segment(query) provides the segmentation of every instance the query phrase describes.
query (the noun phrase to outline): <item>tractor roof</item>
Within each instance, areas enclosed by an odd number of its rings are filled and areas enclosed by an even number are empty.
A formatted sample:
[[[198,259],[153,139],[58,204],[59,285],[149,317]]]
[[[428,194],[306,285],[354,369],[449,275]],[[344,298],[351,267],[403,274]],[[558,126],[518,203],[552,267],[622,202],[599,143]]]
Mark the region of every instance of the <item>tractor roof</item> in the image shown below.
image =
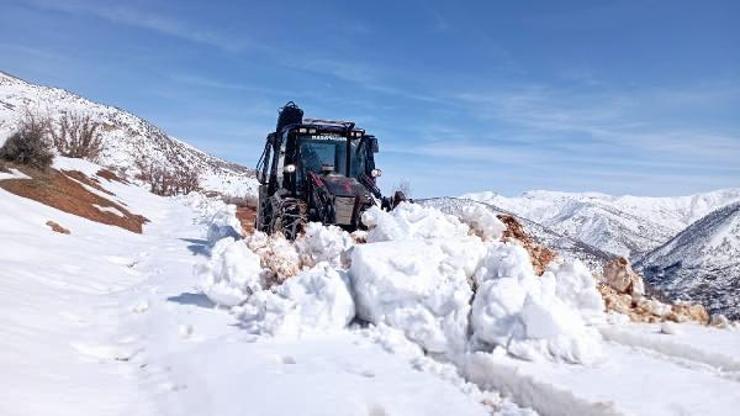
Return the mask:
[[[297,127],[315,128],[320,131],[325,132],[330,132],[343,133],[350,129],[354,132],[360,132],[364,134],[366,130],[356,127],[354,122],[348,121],[337,121],[333,120],[311,119],[307,118],[299,125],[293,125],[289,127],[293,129]]]

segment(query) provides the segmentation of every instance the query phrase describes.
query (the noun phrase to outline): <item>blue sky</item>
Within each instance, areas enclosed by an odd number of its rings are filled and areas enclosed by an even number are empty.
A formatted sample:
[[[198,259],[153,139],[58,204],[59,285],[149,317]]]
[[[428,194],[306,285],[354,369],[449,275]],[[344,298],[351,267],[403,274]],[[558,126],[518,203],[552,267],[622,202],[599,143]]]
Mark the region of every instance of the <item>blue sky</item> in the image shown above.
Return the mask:
[[[387,190],[406,179],[415,196],[451,194],[490,189],[510,196],[532,188],[644,195],[678,195],[740,185],[740,2],[734,1],[491,1],[469,2],[425,1],[326,1],[220,2],[0,0],[0,69],[31,81],[63,87],[92,99],[122,107],[157,124],[174,135],[222,158],[253,166],[267,132],[274,128],[277,108],[292,98],[311,116],[354,120],[381,139],[382,186]]]

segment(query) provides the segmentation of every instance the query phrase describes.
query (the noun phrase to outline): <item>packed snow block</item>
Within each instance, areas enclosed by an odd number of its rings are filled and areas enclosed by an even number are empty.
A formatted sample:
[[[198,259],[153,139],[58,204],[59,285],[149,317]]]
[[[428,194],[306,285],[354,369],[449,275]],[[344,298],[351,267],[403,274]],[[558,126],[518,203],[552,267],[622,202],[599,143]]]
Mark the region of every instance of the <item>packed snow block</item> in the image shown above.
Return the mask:
[[[501,346],[514,356],[529,360],[548,359],[561,360],[574,363],[591,363],[601,356],[600,334],[590,325],[604,320],[603,303],[594,281],[587,269],[580,262],[559,264],[549,267],[541,277],[536,276],[526,250],[516,245],[495,242],[490,247],[476,276],[477,290],[472,306],[471,322],[474,342],[479,346],[492,345]]]
[[[445,214],[434,208],[403,202],[390,212],[386,212],[375,206],[364,212],[362,219],[364,224],[368,226],[369,230],[367,237],[367,242],[374,242],[404,240],[437,239],[444,239],[465,238],[470,232],[470,228],[454,216]]]
[[[336,226],[324,226],[320,223],[312,222],[306,226],[303,234],[296,240],[295,244],[303,267],[312,267],[321,262],[328,262],[331,266],[339,268],[346,268],[348,261],[347,253],[353,244],[353,240],[349,233]]]
[[[452,214],[459,218],[461,222],[468,225],[473,233],[485,241],[493,241],[500,240],[504,232],[507,228],[505,224],[501,221],[491,209],[480,204],[474,203],[462,205],[452,205]]]
[[[262,268],[260,262],[260,257],[250,250],[242,240],[236,240],[230,236],[218,241],[211,250],[211,256],[208,262],[197,269],[203,280],[201,290],[210,300],[219,305],[231,307],[245,302],[251,294],[262,289]]]
[[[482,244],[459,242],[450,245],[440,240],[412,241],[408,240],[365,244],[356,246],[352,252],[350,274],[359,318],[377,324],[383,324],[402,330],[407,337],[429,351],[438,353],[463,350],[467,339],[468,317],[472,292],[468,279],[477,267],[476,254],[483,255]]]
[[[236,206],[229,204],[223,206],[221,209],[214,213],[210,220],[207,237],[208,241],[213,244],[222,239],[227,237],[231,237],[237,239],[241,237],[241,224],[236,215]]]
[[[268,334],[276,336],[297,336],[305,332],[335,330],[344,329],[355,316],[355,305],[348,286],[348,278],[345,273],[339,272],[323,261],[313,268],[304,271],[271,290],[260,291],[251,296],[245,304],[235,310],[244,327],[250,332],[258,334]]]

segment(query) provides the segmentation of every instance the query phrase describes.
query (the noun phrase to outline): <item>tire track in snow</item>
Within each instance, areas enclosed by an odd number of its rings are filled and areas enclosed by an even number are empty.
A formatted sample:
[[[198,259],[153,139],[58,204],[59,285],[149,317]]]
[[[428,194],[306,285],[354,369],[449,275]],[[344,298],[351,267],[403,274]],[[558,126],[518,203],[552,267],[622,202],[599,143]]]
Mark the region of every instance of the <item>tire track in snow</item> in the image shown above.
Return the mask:
[[[610,342],[605,342],[606,358],[602,363],[589,366],[575,365],[546,361],[535,362],[518,360],[503,353],[472,353],[458,358],[457,365],[463,377],[483,389],[496,390],[508,396],[520,406],[532,408],[542,415],[660,415],[689,414],[721,415],[740,404],[740,390],[737,386],[737,382],[707,365],[693,361],[689,363],[673,356],[661,354],[652,350]]]
[[[722,353],[703,350],[686,343],[675,341],[669,338],[671,336],[662,335],[662,340],[648,334],[631,332],[612,326],[600,328],[600,332],[605,339],[622,345],[642,348],[654,351],[663,355],[695,362],[707,365],[719,371],[727,371],[740,372],[740,359]]]
[[[458,363],[459,369],[467,380],[477,385],[482,389],[498,391],[512,398],[514,402],[520,406],[532,408],[541,415],[564,416],[578,415],[611,416],[623,415],[613,402],[603,401],[591,401],[577,395],[573,391],[536,378],[520,371],[517,366],[498,362],[494,359],[494,354],[482,353],[466,354]]]

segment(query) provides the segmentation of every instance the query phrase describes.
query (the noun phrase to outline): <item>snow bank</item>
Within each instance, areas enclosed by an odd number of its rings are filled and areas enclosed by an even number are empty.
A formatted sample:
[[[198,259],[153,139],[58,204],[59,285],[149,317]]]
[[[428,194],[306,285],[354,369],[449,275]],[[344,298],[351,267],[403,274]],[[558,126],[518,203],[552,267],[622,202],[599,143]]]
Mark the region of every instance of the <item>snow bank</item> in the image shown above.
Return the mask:
[[[462,223],[454,216],[445,214],[436,209],[415,204],[403,202],[390,212],[384,211],[377,207],[372,207],[363,214],[362,220],[370,229],[367,236],[367,242],[374,242],[400,240],[438,239],[458,238],[467,236],[470,230],[468,226]]]
[[[236,215],[236,205],[224,204],[210,216],[207,234],[207,238],[209,242],[214,243],[226,237],[239,238],[241,235],[241,224]]]
[[[434,352],[461,351],[465,343],[472,292],[468,280],[476,268],[470,260],[475,251],[466,253],[440,241],[423,241],[392,241],[355,246],[352,254],[352,264],[350,271],[357,307],[358,318],[377,324],[385,324],[402,330],[408,338],[422,346],[425,350]]]
[[[512,355],[528,360],[551,359],[579,363],[593,362],[600,354],[600,335],[590,325],[604,320],[603,304],[590,273],[580,262],[562,262],[551,265],[541,277],[535,276],[528,253],[519,246],[498,241],[505,226],[488,210],[472,205],[459,214],[466,222],[433,208],[404,203],[389,213],[373,207],[362,217],[369,227],[366,244],[355,244],[351,235],[336,227],[325,227],[317,223],[308,224],[304,234],[294,242],[257,232],[240,242],[231,237],[221,238],[214,247],[211,260],[202,273],[207,277],[203,292],[217,304],[232,306],[246,328],[253,333],[297,335],[304,331],[344,328],[355,316],[374,324],[395,328],[426,351],[451,356],[473,348],[488,350],[493,346],[502,346]],[[227,206],[213,215],[208,238],[216,238],[232,227],[233,212]]]
[[[595,361],[601,354],[599,333],[588,324],[604,320],[603,304],[590,273],[580,262],[558,264],[549,268],[540,278],[536,276],[526,251],[519,246],[494,242],[489,248],[481,268],[476,275],[477,292],[472,305],[471,325],[473,332],[473,341],[482,345],[491,344],[504,347],[512,355],[529,360],[548,358],[576,363],[589,363]]]
[[[202,279],[201,290],[208,298],[218,305],[229,306],[234,306],[245,302],[250,295],[262,289],[262,269],[259,256],[253,252],[240,240],[236,240],[230,236],[220,240],[212,247],[210,259],[207,263],[199,266],[196,270]]]
[[[270,291],[260,291],[251,296],[245,304],[235,310],[243,325],[249,332],[261,334],[297,336],[304,332],[335,330],[345,328],[355,316],[355,307],[345,276],[336,270],[329,263],[323,262],[313,268],[302,272]]]

